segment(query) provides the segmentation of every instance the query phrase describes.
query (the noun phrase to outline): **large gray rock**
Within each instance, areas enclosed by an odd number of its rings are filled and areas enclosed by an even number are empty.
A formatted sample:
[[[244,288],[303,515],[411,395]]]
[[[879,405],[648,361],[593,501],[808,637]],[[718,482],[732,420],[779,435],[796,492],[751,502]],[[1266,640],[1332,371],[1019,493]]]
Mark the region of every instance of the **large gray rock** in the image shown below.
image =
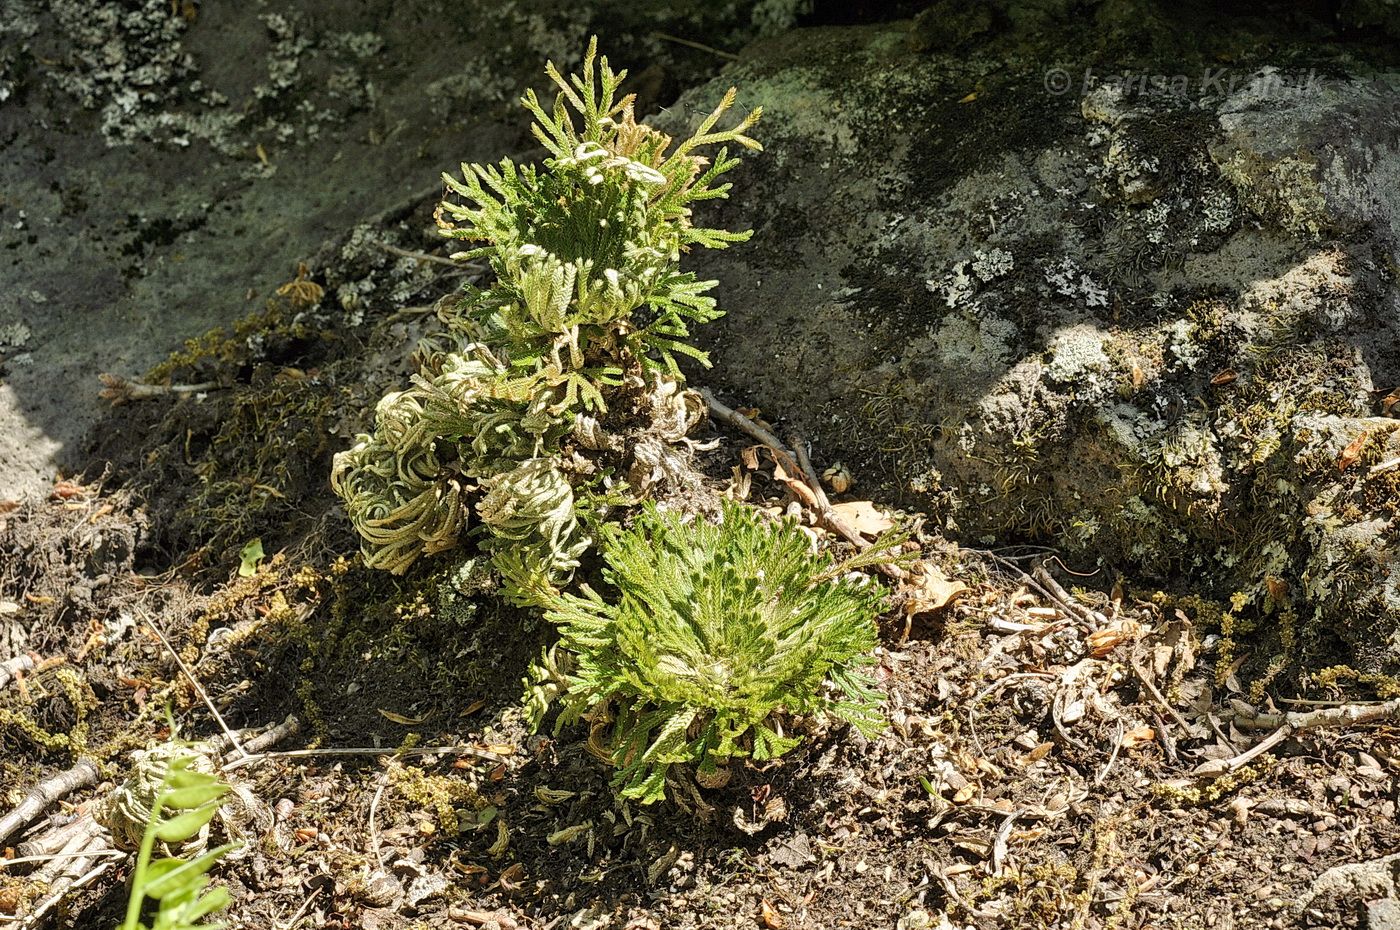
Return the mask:
[[[619,65],[642,65],[633,82],[646,112],[710,69],[711,55],[661,38],[656,32],[702,35],[718,44],[740,46],[764,29],[789,23],[795,2],[741,3],[496,0],[290,0],[284,4],[171,2],[167,0],[0,0],[0,332],[0,500],[41,492],[58,469],[85,465],[82,442],[101,414],[99,372],[139,375],[188,340],[260,309],[264,300],[328,239],[440,186],[439,174],[463,161],[490,161],[533,145],[517,97],[540,80],[547,58],[567,69],[579,61],[591,32],[606,24],[605,49]],[[428,270],[361,237],[356,241],[405,299],[423,288]],[[354,328],[363,313],[355,293],[342,290],[330,296],[346,305],[342,325]],[[406,243],[418,249],[440,244],[411,230]]]
[[[1360,925],[1365,930],[1397,930],[1400,926],[1400,887],[1396,882],[1400,875],[1400,854],[1363,862],[1349,863],[1328,869],[1316,878],[1297,904],[1301,925],[1308,927],[1340,927]],[[1357,920],[1364,913],[1364,921]]]
[[[1399,468],[1370,474],[1371,467],[1400,454],[1400,407],[1384,400],[1400,382],[1400,73],[1349,78],[1274,69],[1193,73],[1178,83],[1086,82],[1083,65],[1052,72],[1000,52],[915,53],[904,26],[795,33],[754,48],[694,100],[713,99],[721,84],[739,84],[742,104],[764,106],[763,154],[746,161],[720,219],[757,228],[753,242],[702,260],[730,313],[711,333],[716,370],[707,377],[815,438],[823,460],[844,459],[866,487],[929,509],[967,541],[1055,540],[1086,570],[1098,562],[1135,569],[1137,576],[1212,593],[1230,614],[1202,617],[1234,634],[1268,628],[1258,667],[1286,656],[1325,666],[1341,659],[1369,672],[1400,667]]]

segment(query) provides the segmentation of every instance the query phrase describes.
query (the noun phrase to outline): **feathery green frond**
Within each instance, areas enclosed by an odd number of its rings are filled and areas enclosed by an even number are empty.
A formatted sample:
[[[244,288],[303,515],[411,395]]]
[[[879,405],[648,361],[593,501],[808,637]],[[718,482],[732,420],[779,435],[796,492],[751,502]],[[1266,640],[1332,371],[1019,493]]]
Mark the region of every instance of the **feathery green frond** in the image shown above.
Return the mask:
[[[650,802],[662,798],[668,766],[679,763],[696,764],[703,773],[736,757],[771,758],[790,750],[798,741],[782,733],[782,716],[831,713],[870,733],[879,728],[878,694],[861,672],[876,641],[875,619],[884,604],[884,592],[869,579],[831,578],[831,556],[813,553],[809,538],[792,522],[773,523],[752,508],[730,503],[718,524],[686,521],[648,506],[631,530],[613,530],[604,542],[605,577],[612,590],[606,598],[586,587],[582,594],[559,593],[546,598],[547,617],[561,629],[561,648],[574,656],[565,699],[576,715],[606,705],[613,715],[612,746],[622,795]]]
[[[210,868],[239,844],[225,844],[188,859],[174,858],[151,860],[157,842],[178,845],[192,839],[217,814],[223,797],[230,789],[215,776],[194,769],[194,755],[172,758],[151,803],[151,811],[137,856],[125,918],[119,930],[218,930],[223,924],[205,922],[205,918],[227,906],[230,896],[225,888],[208,889]],[[142,922],[142,910],[147,899],[158,902],[151,924]]]

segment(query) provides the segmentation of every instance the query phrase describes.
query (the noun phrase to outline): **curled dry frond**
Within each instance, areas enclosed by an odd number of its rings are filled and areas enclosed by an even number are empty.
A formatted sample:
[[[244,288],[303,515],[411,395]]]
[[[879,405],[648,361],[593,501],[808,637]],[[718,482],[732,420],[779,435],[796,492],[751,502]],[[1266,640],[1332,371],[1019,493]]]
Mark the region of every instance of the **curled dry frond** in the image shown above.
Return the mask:
[[[636,404],[624,387],[646,371],[679,383],[678,355],[706,359],[690,342],[691,328],[720,315],[708,291],[716,284],[680,270],[681,254],[691,246],[721,248],[750,234],[693,226],[692,203],[728,195],[722,176],[739,164],[721,147],[712,160],[700,151],[729,144],[760,150],[748,133],[760,115],[756,109],[729,128],[718,128],[736,96],[730,91],[692,137],[674,145],[668,135],[636,121],[632,96],[618,94],[626,72],[614,72],[597,50],[591,41],[580,73],[566,78],[551,64],[545,69],[559,90],[550,110],[530,91],[521,102],[534,118],[533,131],[550,155],[539,165],[464,165],[460,179],[444,174],[448,195],[436,213],[443,234],[473,246],[456,257],[486,257],[496,278],[486,289],[469,286],[455,308],[442,315],[449,332],[424,352],[424,366],[409,388],[380,402],[373,434],[358,436],[353,448],[336,456],[332,482],[361,538],[368,565],[403,572],[419,557],[453,546],[466,528],[475,497],[480,529],[513,598],[523,603],[567,580],[589,541],[576,530],[574,478],[562,466],[561,445],[581,416],[599,422],[617,402]],[[646,416],[645,411],[623,409],[620,417]]]

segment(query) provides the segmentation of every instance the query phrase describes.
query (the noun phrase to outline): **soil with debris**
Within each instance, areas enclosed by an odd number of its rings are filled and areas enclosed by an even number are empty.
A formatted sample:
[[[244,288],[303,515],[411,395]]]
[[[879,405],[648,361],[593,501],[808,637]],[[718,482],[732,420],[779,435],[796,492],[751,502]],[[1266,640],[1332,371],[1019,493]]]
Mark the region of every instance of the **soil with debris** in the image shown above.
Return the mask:
[[[822,720],[792,721],[806,742],[780,761],[740,768],[718,789],[679,777],[667,802],[645,808],[617,800],[583,730],[529,732],[520,709],[526,667],[552,640],[542,621],[462,587],[467,551],[432,558],[402,578],[367,570],[327,483],[331,456],[367,425],[377,399],[407,378],[417,342],[437,327],[431,308],[470,272],[420,256],[442,250],[430,231],[437,171],[529,147],[511,99],[549,57],[568,65],[597,30],[665,122],[690,120],[695,87],[728,60],[657,35],[695,36],[724,51],[792,25],[791,5],[461,5],[444,3],[82,4],[0,1],[0,135],[16,155],[0,164],[7,285],[0,312],[0,818],[38,783],[90,758],[99,780],[53,803],[8,848],[80,817],[123,778],[128,755],[169,737],[208,738],[295,721],[262,758],[227,757],[257,832],[214,876],[232,891],[231,926],[255,928],[1114,928],[1395,927],[1400,909],[1397,724],[1394,678],[1320,660],[1275,668],[1277,624],[1222,630],[1221,591],[1188,570],[1163,571],[1151,558],[1076,544],[1062,521],[1015,523],[1013,499],[979,525],[971,507],[909,492],[916,455],[957,444],[913,437],[907,399],[829,397],[823,379],[834,341],[890,338],[870,293],[884,293],[891,316],[914,305],[907,283],[866,266],[846,270],[865,292],[816,302],[785,324],[755,280],[793,262],[764,226],[835,249],[828,229],[804,229],[792,205],[823,186],[818,139],[850,157],[872,130],[862,122],[848,137],[828,95],[785,70],[803,48],[888,58],[890,93],[959,83],[914,143],[950,150],[922,179],[928,204],[987,166],[957,135],[997,76],[989,47],[1020,76],[1036,75],[1080,15],[1096,17],[1096,40],[1078,39],[1073,54],[1146,66],[1172,60],[1177,13],[1153,3],[934,4],[913,21],[795,31],[754,46],[720,81],[753,79],[775,131],[754,181],[779,199],[723,207],[761,232],[714,273],[744,297],[718,336],[716,385],[734,406],[756,402],[781,434],[803,429],[847,460],[855,485],[832,499],[873,521],[908,525],[930,570],[920,588],[899,590],[884,624],[877,670],[890,727],[872,741]],[[1324,10],[1278,3],[1214,36],[1265,35],[1243,60],[1291,62],[1305,44],[1338,69],[1384,64],[1399,17],[1380,2]],[[54,871],[0,862],[0,927],[115,927],[125,906],[129,861],[112,856],[51,899]],[[719,485],[746,470],[753,501],[813,520],[768,469],[745,466],[746,437],[712,423],[701,467]],[[1062,166],[1085,153],[998,109],[1007,143]],[[99,398],[99,373],[151,385],[200,387],[116,405]],[[891,269],[947,232],[922,230],[927,239],[873,240]],[[1230,219],[1282,255],[1277,212]],[[1155,113],[1143,101],[1124,126],[1189,125],[1201,115]],[[839,438],[818,433],[833,411],[858,423]],[[1000,276],[964,269],[969,300]],[[1038,489],[1061,465],[1022,463]],[[959,282],[938,272],[940,307]],[[786,326],[800,338],[772,365]],[[1378,719],[1329,726],[1344,711]],[[950,478],[940,492],[976,500]]]

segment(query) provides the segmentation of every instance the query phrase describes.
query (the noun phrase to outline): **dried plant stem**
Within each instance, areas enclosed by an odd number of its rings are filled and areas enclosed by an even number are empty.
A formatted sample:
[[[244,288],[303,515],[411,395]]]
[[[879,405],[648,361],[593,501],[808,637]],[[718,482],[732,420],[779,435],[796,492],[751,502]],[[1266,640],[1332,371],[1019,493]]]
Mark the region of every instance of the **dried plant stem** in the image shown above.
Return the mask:
[[[840,518],[831,506],[805,448],[805,443],[798,439],[795,453],[787,448],[774,434],[749,418],[719,401],[707,388],[699,390],[714,418],[730,425],[753,438],[771,450],[784,470],[789,472],[809,490],[808,500],[802,501],[812,507],[821,523],[861,551],[869,549],[872,544]],[[903,580],[907,575],[893,564],[882,564],[876,567],[892,579]]]
[[[199,681],[175,649],[154,617],[143,614],[142,619],[155,633],[170,654],[181,671],[209,709],[229,743],[242,758],[248,756],[241,743],[231,730]]]
[[[70,834],[59,852],[51,857],[49,861],[30,878],[37,884],[51,888],[58,878],[71,870],[79,873],[87,867],[83,861],[89,857],[89,852],[103,830],[96,822],[89,819],[80,830]]]
[[[51,829],[32,840],[21,843],[15,848],[16,860],[0,861],[0,867],[26,859],[45,858],[57,854],[74,835],[89,831],[95,827],[95,823],[89,814],[83,813],[68,823]]]
[[[1034,591],[1049,603],[1057,606],[1071,619],[1082,619],[1078,609],[1054,593],[1029,573],[1025,571],[1017,564],[1015,559],[1008,558],[992,550],[961,547],[959,551],[981,556],[990,560],[998,567],[1013,574],[1030,589]]]
[[[1300,730],[1368,724],[1400,717],[1400,697],[1389,701],[1367,704],[1346,704],[1327,707],[1307,712],[1291,712],[1283,714],[1261,714],[1251,718],[1241,718],[1234,721],[1238,727],[1251,729],[1288,728],[1295,732]]]
[[[1158,688],[1150,679],[1145,670],[1135,660],[1131,662],[1132,669],[1139,681],[1154,701],[1177,725],[1186,738],[1192,738],[1193,734],[1187,721],[1176,709],[1172,707]]]
[[[382,775],[376,792],[371,802],[368,817],[368,824],[370,836],[370,849],[380,867],[384,867],[385,859],[382,849],[377,823],[379,805],[387,786],[387,781]]]
[[[245,751],[251,755],[256,753],[263,752],[287,738],[299,732],[301,726],[299,718],[294,715],[290,715],[281,723],[269,728],[261,733],[246,740],[244,744]]]
[[[240,739],[244,752],[249,755],[264,751],[300,730],[300,720],[294,715],[290,715],[282,722],[264,729],[250,728],[237,731],[235,735]],[[234,747],[227,735],[222,734],[207,741],[207,746],[213,753],[222,754]]]
[[[9,838],[39,815],[48,805],[80,788],[96,783],[99,777],[99,770],[94,762],[85,759],[78,762],[75,766],[37,784],[16,808],[0,820],[0,845],[4,844]]]
[[[27,653],[0,663],[0,689],[5,687],[20,675],[35,668],[39,661],[38,655],[32,653]]]
[[[65,870],[50,887],[50,892],[25,920],[22,926],[28,928],[35,927],[49,911],[58,905],[66,895],[89,884],[113,866],[112,861],[104,861],[87,871],[83,872],[91,863],[93,859],[78,859],[72,868]]]
[[[477,759],[484,762],[501,763],[508,761],[507,756],[463,745],[438,747],[417,747],[410,749],[401,749],[382,747],[361,747],[293,750],[261,753],[234,760],[222,767],[226,771],[269,760],[321,757],[364,755],[381,756],[455,754]]]
[[[726,423],[747,434],[762,444],[791,458],[791,454],[776,436],[750,418],[739,413],[721,402],[706,388],[700,388],[699,392],[704,399],[712,415]]]
[[[409,250],[386,243],[380,242],[380,247],[391,254],[420,261],[447,266],[462,272],[477,272],[485,270],[483,266],[478,263],[469,263],[461,262],[445,257],[423,252]]]
[[[1324,708],[1308,712],[1291,712],[1283,714],[1262,714],[1252,717],[1240,717],[1235,720],[1236,726],[1242,729],[1261,729],[1274,728],[1270,734],[1252,748],[1230,759],[1209,761],[1196,768],[1192,774],[1205,777],[1218,777],[1237,770],[1278,745],[1294,734],[1305,730],[1369,724],[1400,718],[1400,698],[1373,704],[1349,704]]]
[[[696,41],[687,39],[663,32],[653,32],[655,38],[681,45],[687,47],[706,52],[727,61],[739,61],[741,56]]]
[[[221,388],[220,383],[213,381],[190,384],[152,385],[138,382],[108,373],[101,373],[99,378],[104,388],[99,392],[99,396],[115,405],[163,396],[200,393]]]

